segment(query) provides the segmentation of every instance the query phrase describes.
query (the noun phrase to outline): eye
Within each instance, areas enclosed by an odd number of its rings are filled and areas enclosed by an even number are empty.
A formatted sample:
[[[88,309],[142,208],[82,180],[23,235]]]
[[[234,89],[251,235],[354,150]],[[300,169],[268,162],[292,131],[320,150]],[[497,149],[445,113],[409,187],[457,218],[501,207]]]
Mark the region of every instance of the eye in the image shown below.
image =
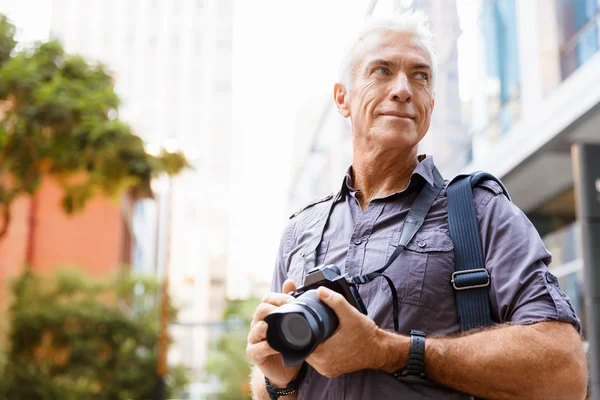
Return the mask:
[[[389,70],[387,68],[383,67],[379,67],[374,70],[374,73],[385,75],[389,75]]]
[[[429,75],[427,73],[423,72],[419,72],[415,75],[418,79],[422,80],[429,81]]]

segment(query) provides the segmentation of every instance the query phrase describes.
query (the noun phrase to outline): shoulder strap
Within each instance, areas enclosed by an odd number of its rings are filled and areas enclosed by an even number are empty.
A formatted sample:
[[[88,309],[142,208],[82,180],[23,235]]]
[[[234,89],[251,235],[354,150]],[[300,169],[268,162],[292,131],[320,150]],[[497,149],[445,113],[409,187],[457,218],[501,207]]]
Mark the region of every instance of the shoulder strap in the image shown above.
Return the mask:
[[[505,195],[510,199],[507,190],[499,179],[489,173],[481,172],[459,175],[450,182],[447,189],[448,215],[450,234],[454,247],[454,270],[451,281],[455,291],[458,315],[462,331],[467,331],[475,328],[489,326],[493,324],[491,317],[488,288],[490,284],[490,275],[485,267],[485,263],[478,221],[476,215],[472,188],[483,180],[494,180],[500,185]]]

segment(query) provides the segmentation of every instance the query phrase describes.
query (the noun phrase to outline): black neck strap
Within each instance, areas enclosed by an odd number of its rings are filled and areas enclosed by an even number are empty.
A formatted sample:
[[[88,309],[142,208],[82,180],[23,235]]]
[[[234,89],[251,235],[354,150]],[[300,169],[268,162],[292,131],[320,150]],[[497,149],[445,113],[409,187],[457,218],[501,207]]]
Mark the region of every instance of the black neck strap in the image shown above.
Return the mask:
[[[353,283],[358,285],[368,283],[380,276],[386,279],[392,293],[394,329],[397,333],[399,329],[398,313],[399,315],[399,302],[397,292],[394,284],[390,278],[383,274],[387,269],[404,250],[406,246],[413,238],[422,225],[428,212],[444,186],[444,180],[435,166],[433,170],[434,180],[433,186],[425,182],[417,197],[411,207],[402,227],[400,242],[395,250],[383,267],[371,273],[351,278]]]

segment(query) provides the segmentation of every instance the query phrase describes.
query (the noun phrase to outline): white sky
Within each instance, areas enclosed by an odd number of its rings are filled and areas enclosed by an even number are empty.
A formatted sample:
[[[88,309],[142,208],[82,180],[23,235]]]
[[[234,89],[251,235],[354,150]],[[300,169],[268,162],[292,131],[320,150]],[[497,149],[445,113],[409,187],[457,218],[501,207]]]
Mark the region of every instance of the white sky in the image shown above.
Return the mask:
[[[17,27],[17,40],[25,42],[47,39],[50,26],[51,0],[0,0],[0,12],[8,16]]]
[[[287,219],[284,209],[290,173],[289,164],[296,113],[301,104],[316,95],[331,92],[335,81],[344,40],[350,29],[361,21],[367,6],[367,0],[307,0],[300,2],[270,0],[238,1],[234,23],[234,132],[240,140],[236,143],[244,148],[237,159],[239,176],[234,184],[234,199],[242,199],[243,207],[235,209],[232,215],[232,242],[230,266],[240,267],[264,279],[270,279],[281,232]]]

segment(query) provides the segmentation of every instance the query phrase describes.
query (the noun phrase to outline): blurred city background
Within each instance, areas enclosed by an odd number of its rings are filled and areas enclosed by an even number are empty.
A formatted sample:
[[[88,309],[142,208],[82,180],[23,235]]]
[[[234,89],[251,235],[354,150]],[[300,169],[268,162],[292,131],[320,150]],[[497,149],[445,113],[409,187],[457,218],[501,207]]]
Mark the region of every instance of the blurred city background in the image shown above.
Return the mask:
[[[581,227],[577,217],[571,150],[571,143],[600,143],[600,47],[600,0],[307,0],[300,2],[261,0],[0,0],[0,10],[16,28],[13,44],[5,20],[0,29],[0,109],[3,115],[0,143],[0,199],[6,232],[0,236],[0,363],[7,399],[154,398],[154,373],[164,377],[171,398],[208,399],[249,399],[245,347],[248,324],[258,300],[268,292],[280,235],[289,215],[308,201],[334,191],[351,161],[350,124],[336,112],[331,94],[346,40],[367,15],[387,15],[399,9],[419,8],[430,16],[440,57],[433,122],[421,151],[432,154],[444,177],[483,169],[503,179],[516,203],[534,223],[553,256],[552,269],[585,324]],[[104,364],[76,358],[78,346],[93,347]],[[117,384],[113,374],[131,375]],[[165,287],[176,312],[166,305]],[[114,386],[115,395],[102,395],[108,386]],[[96,350],[95,334],[104,338]]]

